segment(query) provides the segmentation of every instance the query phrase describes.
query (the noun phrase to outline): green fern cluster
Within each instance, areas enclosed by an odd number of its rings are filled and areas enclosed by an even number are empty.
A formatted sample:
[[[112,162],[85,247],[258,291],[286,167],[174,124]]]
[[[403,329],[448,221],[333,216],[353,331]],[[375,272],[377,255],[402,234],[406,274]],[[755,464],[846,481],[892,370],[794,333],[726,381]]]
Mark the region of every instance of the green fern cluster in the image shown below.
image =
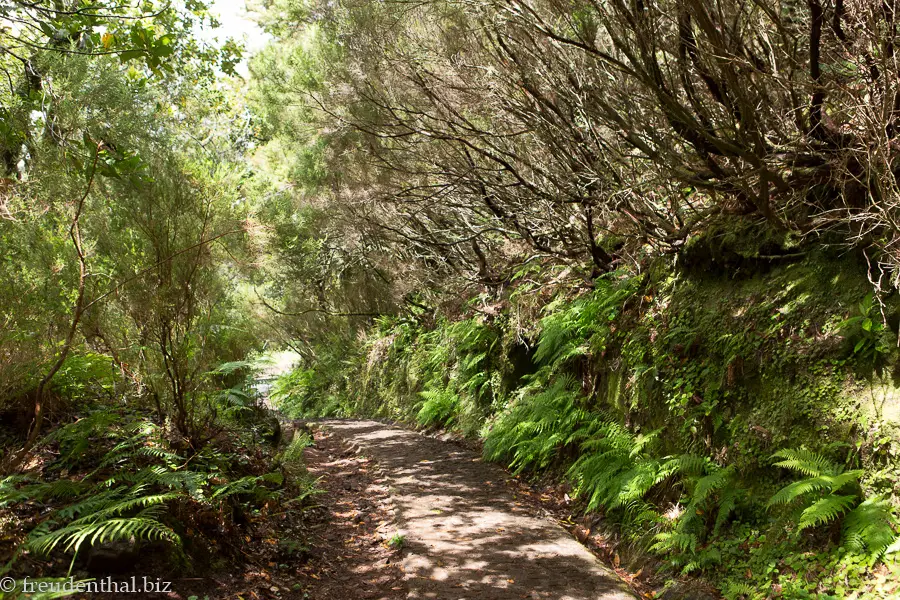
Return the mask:
[[[656,535],[651,549],[668,556],[672,566],[680,568],[683,574],[705,569],[721,562],[722,558],[720,551],[708,542],[720,533],[737,507],[746,497],[746,493],[736,473],[734,466],[721,467],[708,458],[695,455],[685,455],[668,461],[664,470],[673,474],[678,474],[680,484],[683,489],[680,510],[672,519],[662,522],[664,530]]]
[[[486,435],[484,453],[487,460],[504,460],[515,473],[543,470],[567,457],[577,457],[567,471],[567,478],[573,483],[575,494],[586,500],[588,510],[622,508],[641,518],[650,516],[643,498],[676,471],[676,462],[654,458],[648,450],[658,435],[658,431],[643,435],[634,435],[609,415],[581,408],[577,382],[571,377],[560,376],[543,388],[536,379],[508,412],[492,424]]]
[[[584,439],[580,446],[580,456],[569,469],[568,476],[575,484],[575,493],[588,499],[588,509],[628,507],[638,505],[651,489],[667,479],[674,471],[669,461],[654,458],[647,450],[660,432],[656,431],[646,435],[635,435],[609,417],[605,417],[592,422],[590,426],[578,435]]]
[[[452,427],[459,411],[459,396],[451,389],[443,388],[421,391],[424,401],[416,417],[417,422],[424,427],[437,425],[447,427]]]
[[[876,557],[900,550],[900,538],[893,532],[898,524],[889,502],[882,498],[863,498],[859,480],[864,474],[864,470],[847,470],[823,456],[805,449],[786,449],[776,453],[773,458],[780,460],[774,465],[802,474],[805,478],[791,483],[779,490],[768,502],[770,507],[799,504],[799,514],[795,522],[798,531],[835,522],[842,518],[842,544],[847,550]]]
[[[498,420],[491,424],[485,435],[485,457],[491,460],[506,460],[515,471],[544,469],[565,450],[573,456],[581,456],[568,472],[579,492],[590,497],[592,506],[605,505],[619,482],[626,487],[629,459],[619,455],[616,448],[634,448],[635,439],[610,416],[586,410],[580,387],[568,368],[574,359],[586,356],[598,356],[604,349],[611,334],[610,326],[634,291],[633,280],[624,284],[605,278],[596,280],[596,289],[590,294],[572,301],[560,297],[545,307],[534,357],[539,370],[527,378],[517,394],[518,398]],[[629,494],[639,489],[652,468],[647,466],[648,472],[634,472]],[[649,443],[649,437],[638,445]],[[625,477],[617,480],[617,474]]]
[[[316,375],[316,371],[309,369],[297,368],[287,373],[282,375],[275,380],[270,391],[270,398],[279,409],[286,414],[295,417],[306,416],[306,411],[303,402],[307,399],[308,391]]]
[[[539,384],[524,389],[518,401],[498,420],[491,425],[484,442],[484,457],[489,460],[504,460],[516,474],[527,470],[539,470],[547,467],[560,456],[560,451],[567,447],[571,448],[589,434],[593,415],[579,407],[576,383],[572,377],[560,377],[543,390]]]
[[[161,541],[177,546],[181,543],[173,517],[175,505],[190,507],[190,512],[208,511],[212,514],[231,514],[224,507],[238,503],[259,504],[282,495],[284,478],[280,472],[231,478],[230,458],[211,447],[206,447],[189,459],[170,450],[161,426],[130,414],[102,409],[80,420],[53,432],[42,441],[59,447],[59,459],[47,466],[40,480],[30,476],[13,476],[0,480],[0,507],[12,507],[24,503],[39,502],[50,509],[35,528],[28,533],[19,551],[45,557],[57,551],[72,554],[73,560],[82,549],[116,540]],[[105,449],[89,463],[75,457],[83,448],[81,438],[92,440],[92,444]],[[93,466],[86,474],[70,475],[69,468]]]
[[[581,408],[582,398],[574,378],[560,376],[542,388],[537,377],[510,410],[492,424],[486,435],[484,453],[488,460],[504,460],[515,473],[544,470],[568,456],[574,458],[566,473],[576,496],[585,500],[587,510],[620,510],[624,519],[654,531],[652,549],[670,557],[670,561],[686,572],[705,568],[722,560],[717,550],[705,544],[711,537],[719,534],[746,494],[733,467],[720,467],[708,458],[695,455],[672,457],[660,456],[658,438],[662,430],[638,434],[632,432],[611,415]],[[672,497],[679,488],[683,505],[675,519],[665,519],[656,506],[662,498]]]
[[[610,327],[621,311],[625,303],[634,293],[634,280],[629,280],[624,284],[606,279],[598,279],[593,293],[569,302],[563,297],[559,297],[544,308],[546,315],[541,320],[535,360],[539,365],[549,368],[550,373],[557,373],[572,359],[587,355],[598,356],[605,348],[611,331]]]
[[[152,493],[150,484],[140,483],[133,486],[120,486],[111,490],[91,494],[77,502],[57,511],[53,517],[44,522],[29,534],[23,548],[39,555],[48,555],[59,546],[63,551],[75,554],[85,545],[91,546],[117,540],[165,540],[175,543],[180,542],[177,534],[160,520],[166,509],[166,504],[179,498],[178,492]]]
[[[408,355],[408,371],[411,387],[420,389],[415,418],[421,426],[460,427],[467,431],[472,431],[485,419],[492,404],[501,393],[497,380],[490,375],[492,368],[491,361],[500,342],[497,330],[476,317],[455,322],[443,322],[434,330],[420,334]]]

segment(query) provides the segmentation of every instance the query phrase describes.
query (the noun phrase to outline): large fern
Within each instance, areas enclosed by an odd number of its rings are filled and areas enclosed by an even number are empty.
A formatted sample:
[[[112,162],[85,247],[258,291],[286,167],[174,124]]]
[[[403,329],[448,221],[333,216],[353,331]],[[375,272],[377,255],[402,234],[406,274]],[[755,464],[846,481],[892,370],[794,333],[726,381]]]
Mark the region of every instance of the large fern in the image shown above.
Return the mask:
[[[152,540],[165,539],[176,543],[179,539],[173,530],[158,521],[158,515],[147,516],[140,514],[133,517],[108,518],[92,522],[76,521],[60,529],[33,537],[24,544],[25,548],[39,555],[46,555],[53,551],[58,545],[62,545],[64,551],[77,553],[84,544],[92,545],[117,540]]]
[[[446,388],[431,389],[420,392],[424,401],[416,416],[418,423],[424,426],[438,425],[448,427],[453,425],[459,409],[459,399],[452,389]]]
[[[562,296],[545,307],[546,316],[540,322],[541,329],[535,359],[537,363],[550,369],[551,373],[557,373],[559,369],[573,358],[588,354],[599,354],[605,346],[610,332],[610,325],[621,310],[625,302],[632,294],[634,290],[617,282],[599,278],[596,283],[597,287],[593,293],[569,302]]]
[[[674,469],[668,461],[655,458],[645,451],[646,443],[609,418],[593,422],[591,437],[581,444],[581,455],[569,469],[567,475],[574,482],[576,494],[588,499],[588,509],[593,510],[600,507],[617,508],[642,499],[652,489],[671,475]]]
[[[550,465],[562,448],[590,435],[592,417],[588,412],[578,407],[579,399],[575,389],[576,383],[572,377],[560,377],[543,390],[537,385],[524,389],[520,398],[504,416],[493,424],[487,434],[484,447],[484,456],[490,460],[504,460],[518,474],[527,469],[543,469]]]
[[[707,544],[711,536],[717,536],[745,494],[733,466],[721,467],[706,457],[690,454],[671,459],[666,467],[673,473],[677,473],[685,493],[683,499],[684,505],[676,518],[667,523],[666,530],[655,536],[652,550],[669,555],[669,562],[675,566],[679,566],[684,574],[708,568],[722,560],[718,550],[713,546]]]
[[[122,414],[111,413],[103,418],[89,418],[55,431],[41,443],[75,448],[72,437],[93,431],[102,422],[104,428],[96,457],[96,468],[76,478],[69,475],[56,464],[51,464],[46,472],[57,474],[57,480],[37,481],[19,475],[0,480],[0,506],[10,506],[26,502],[40,502],[51,507],[37,527],[30,531],[20,549],[38,555],[45,555],[60,551],[75,555],[85,547],[117,540],[163,540],[176,545],[181,542],[171,522],[171,506],[176,503],[192,503],[195,510],[210,510],[221,515],[224,502],[231,507],[241,503],[266,501],[280,494],[284,478],[281,472],[232,478],[228,476],[228,459],[211,447],[202,448],[188,461],[169,449],[163,430],[152,422]],[[78,460],[63,451],[59,460],[67,466]]]
[[[805,449],[786,449],[776,453],[773,457],[781,460],[776,465],[806,475],[805,479],[793,482],[779,490],[769,501],[769,506],[785,505],[799,500],[802,509],[796,524],[799,531],[835,522],[842,517],[842,543],[845,548],[856,553],[880,556],[890,550],[899,539],[894,532],[897,522],[889,503],[881,498],[863,499],[858,482],[865,472],[861,470],[847,470],[823,456]]]
[[[800,514],[797,528],[802,529],[832,522],[849,510],[856,502],[859,494],[837,494],[842,490],[857,483],[863,472],[859,470],[847,471],[821,455],[805,449],[784,449],[774,454],[773,458],[782,459],[776,465],[806,475],[806,478],[787,485],[777,492],[768,502],[769,506],[790,503],[798,499],[803,499],[805,507]]]
[[[859,554],[867,554],[879,557],[892,551],[895,546],[900,550],[900,537],[895,534],[898,523],[890,503],[887,499],[879,497],[866,499],[845,516],[842,526],[842,539],[844,544],[849,550]]]

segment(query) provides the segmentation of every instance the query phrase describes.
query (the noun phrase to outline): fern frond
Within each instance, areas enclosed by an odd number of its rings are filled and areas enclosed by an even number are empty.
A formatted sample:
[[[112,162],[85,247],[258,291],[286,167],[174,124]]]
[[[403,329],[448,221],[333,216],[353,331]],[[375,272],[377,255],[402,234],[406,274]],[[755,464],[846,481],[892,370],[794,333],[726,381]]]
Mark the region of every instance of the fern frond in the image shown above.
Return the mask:
[[[453,390],[448,387],[439,389],[424,390],[420,394],[425,400],[416,417],[419,424],[424,426],[437,425],[450,426],[455,419],[459,410],[459,398]]]
[[[660,466],[658,462],[653,460],[644,460],[636,463],[633,467],[620,477],[620,482],[616,497],[610,505],[616,507],[621,506],[630,502],[642,499],[649,493],[651,489],[665,478],[659,476]]]
[[[674,551],[676,550],[682,553],[690,551],[692,553],[696,552],[698,541],[697,537],[692,534],[677,532],[663,532],[655,535],[656,542],[650,547],[651,551],[663,553]]]
[[[867,499],[854,509],[847,513],[842,524],[842,539],[843,545],[854,552],[880,556],[888,550],[896,537],[893,528],[897,523],[894,517],[890,503],[882,497]]]
[[[703,504],[712,493],[725,487],[729,482],[732,475],[731,467],[717,470],[710,474],[703,477],[696,481],[691,499],[691,506],[695,507]]]
[[[92,513],[97,510],[110,505],[122,496],[122,489],[108,489],[90,495],[79,502],[60,509],[57,513],[58,517],[64,520],[70,520],[84,514]]]
[[[86,542],[92,545],[109,541],[134,539],[151,541],[156,540],[168,540],[177,544],[179,539],[176,533],[168,527],[155,520],[140,518],[118,518],[97,522],[73,524],[63,528],[27,541],[24,547],[36,554],[44,556],[50,553],[58,546],[62,546],[64,550],[77,552]]]
[[[767,505],[786,504],[801,496],[826,489],[831,494],[839,491],[848,485],[857,481],[865,472],[861,470],[854,470],[834,475],[822,475],[798,481],[787,485],[771,497]]]
[[[797,481],[787,485],[773,495],[768,502],[769,506],[781,504],[787,504],[799,497],[809,493],[825,489],[830,489],[830,483],[825,477],[813,477],[813,478]]]
[[[170,452],[158,446],[143,446],[137,450],[137,454],[158,459],[170,464],[176,464],[180,462],[184,462],[184,459],[176,453]]]
[[[160,435],[162,430],[161,426],[148,420],[137,420],[126,424],[123,428],[126,432],[132,435],[138,435],[145,438],[156,437]]]
[[[699,476],[706,473],[710,462],[708,457],[692,454],[685,454],[671,460],[672,466],[676,471],[689,476]]]
[[[635,437],[631,453],[631,457],[636,457],[643,453],[646,448],[655,441],[665,428],[661,427],[647,434],[641,434]]]
[[[722,495],[719,501],[719,505],[715,522],[713,529],[713,535],[718,535],[728,518],[737,506],[738,502],[743,495],[744,490],[733,487],[726,490]]]
[[[120,516],[135,510],[145,508],[152,505],[163,504],[177,499],[181,496],[176,493],[164,493],[132,497],[128,497],[113,504],[95,511],[73,522],[73,524],[88,523],[93,523],[101,521],[108,518]],[[140,493],[144,490],[140,486],[130,493],[135,495]]]
[[[832,492],[838,492],[849,484],[857,482],[866,472],[863,470],[851,470],[832,476],[826,478],[829,482],[829,487]]]
[[[783,459],[773,464],[777,466],[799,472],[809,477],[817,477],[825,475],[836,475],[839,471],[839,467],[834,463],[825,457],[809,450],[801,448],[802,449],[786,449],[776,452],[772,457]]]
[[[884,555],[889,555],[894,554],[900,552],[900,536],[898,536],[884,549]]]
[[[6,490],[0,489],[0,506],[26,501],[43,502],[47,500],[64,500],[76,497],[88,487],[84,482],[61,478],[51,482],[36,483],[24,486],[18,489],[11,486]]]
[[[762,600],[765,596],[765,594],[760,592],[755,588],[749,584],[744,582],[730,582],[724,591],[725,600]]]
[[[815,502],[804,510],[801,514],[797,529],[802,530],[810,527],[828,523],[833,521],[846,512],[849,508],[858,498],[852,495],[830,495]]]

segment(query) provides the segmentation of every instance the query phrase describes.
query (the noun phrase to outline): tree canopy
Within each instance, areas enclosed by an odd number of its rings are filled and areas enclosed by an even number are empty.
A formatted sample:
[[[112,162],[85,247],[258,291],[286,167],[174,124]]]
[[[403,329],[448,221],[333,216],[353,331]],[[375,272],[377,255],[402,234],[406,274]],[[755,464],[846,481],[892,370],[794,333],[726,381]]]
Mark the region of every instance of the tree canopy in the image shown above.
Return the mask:
[[[9,0],[0,7],[0,271],[0,510],[24,511],[31,500],[53,506],[20,539],[10,565],[23,556],[79,555],[82,545],[136,539],[171,542],[216,530],[243,536],[245,525],[312,495],[316,482],[294,467],[309,437],[282,444],[281,424],[295,418],[380,416],[482,439],[486,455],[518,473],[556,476],[586,512],[603,511],[634,547],[663,558],[677,575],[701,574],[734,600],[787,590],[782,597],[884,597],[874,580],[897,566],[900,498],[896,377],[900,356],[900,93],[894,1],[794,0],[260,0],[250,5],[264,48],[248,57],[238,39],[211,41],[217,14],[205,1]],[[260,356],[290,349],[297,365],[274,384],[259,373]],[[803,580],[829,570],[822,583]]]

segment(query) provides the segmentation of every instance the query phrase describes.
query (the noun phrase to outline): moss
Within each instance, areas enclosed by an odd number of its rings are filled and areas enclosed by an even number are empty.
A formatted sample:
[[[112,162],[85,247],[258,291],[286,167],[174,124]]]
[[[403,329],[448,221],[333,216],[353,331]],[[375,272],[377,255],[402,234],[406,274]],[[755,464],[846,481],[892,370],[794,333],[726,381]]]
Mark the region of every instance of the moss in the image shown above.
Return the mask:
[[[788,569],[817,571],[827,560],[834,577],[864,577],[868,568],[840,562],[843,551],[824,532],[801,535],[789,526],[789,515],[772,515],[764,501],[785,482],[785,472],[772,466],[772,453],[783,448],[807,447],[835,462],[865,469],[862,493],[898,494],[900,443],[890,421],[900,416],[900,394],[892,381],[898,354],[884,340],[896,334],[899,300],[894,296],[866,302],[871,290],[864,265],[854,255],[836,256],[820,250],[799,256],[790,239],[742,229],[710,232],[705,240],[695,240],[676,263],[658,258],[642,276],[620,271],[598,281],[594,291],[580,295],[561,294],[537,307],[535,294],[512,293],[505,313],[489,318],[479,315],[455,321],[438,319],[432,328],[409,321],[386,322],[339,361],[322,362],[307,389],[351,414],[388,416],[487,437],[493,457],[511,462],[518,470],[555,469],[580,478],[575,488],[602,490],[592,496],[633,540],[648,541],[647,528],[674,534],[654,547],[688,571],[699,569],[726,588],[734,581],[725,561],[755,573],[754,585],[777,584],[801,597],[816,585],[792,583],[782,575],[790,557],[807,552],[810,557]],[[702,499],[706,517],[682,526],[662,515],[669,503],[697,502],[696,489],[727,484],[732,496],[715,486]],[[616,474],[612,481],[591,472],[598,442],[611,436],[635,451],[623,453],[614,443],[608,450],[619,461],[602,471]],[[617,494],[627,494],[628,503],[615,505]],[[536,322],[523,323],[520,315],[535,315]],[[779,252],[784,259],[772,260],[764,252]]]

